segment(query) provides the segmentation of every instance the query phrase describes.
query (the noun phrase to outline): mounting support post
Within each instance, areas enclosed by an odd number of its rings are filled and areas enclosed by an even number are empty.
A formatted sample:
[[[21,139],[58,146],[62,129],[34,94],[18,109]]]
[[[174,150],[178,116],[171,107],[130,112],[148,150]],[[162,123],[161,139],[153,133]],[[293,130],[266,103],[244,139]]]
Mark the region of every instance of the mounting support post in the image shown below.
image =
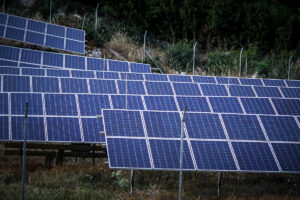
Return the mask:
[[[130,183],[130,194],[132,195],[133,194],[134,182],[135,171],[133,170],[131,170]]]
[[[147,29],[144,34],[144,38],[143,49],[142,58],[142,62],[146,61],[145,60],[145,56],[146,46],[146,41]]]
[[[218,172],[218,199],[220,197],[221,191],[221,185],[222,177],[222,173],[220,172]]]
[[[85,22],[86,14],[85,12],[83,19],[82,25],[81,29],[83,30]]]
[[[290,64],[293,56],[290,56],[288,64],[288,80],[290,80]]]
[[[27,116],[28,106],[28,102],[26,102],[25,105],[25,109],[24,126],[24,132],[23,147],[23,151],[22,168],[22,190],[21,199],[24,200],[25,194],[25,183],[26,167],[26,143],[27,135],[26,137],[27,123]]]
[[[97,3],[95,14],[95,33],[97,30],[98,16],[98,11],[99,3]]]
[[[242,63],[242,57],[243,47],[242,47],[240,52],[239,65],[239,77],[241,77],[241,69],[242,65],[241,67]]]
[[[195,54],[197,42],[195,42],[195,44],[193,46],[193,75],[195,75]]]
[[[50,0],[50,8],[48,9],[50,9],[49,13],[50,11],[49,16],[49,20],[51,24],[52,18],[52,0]]]

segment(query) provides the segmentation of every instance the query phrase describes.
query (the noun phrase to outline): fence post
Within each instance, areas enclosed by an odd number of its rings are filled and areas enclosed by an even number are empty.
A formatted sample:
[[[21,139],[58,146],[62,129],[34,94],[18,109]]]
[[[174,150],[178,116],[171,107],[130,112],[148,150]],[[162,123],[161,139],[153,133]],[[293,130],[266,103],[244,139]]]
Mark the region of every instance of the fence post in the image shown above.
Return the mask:
[[[193,47],[193,75],[195,75],[195,52],[197,43],[196,41]]]
[[[97,3],[95,15],[95,32],[97,31],[97,27],[98,13],[98,9],[99,3]]]
[[[245,63],[246,61],[245,66],[245,74],[247,77],[247,57],[246,59]]]
[[[142,62],[146,61],[145,60],[145,56],[146,46],[146,39],[147,29],[144,34],[144,38],[143,49],[142,58]]]
[[[290,56],[288,64],[288,80],[290,80],[290,64],[293,56]]]
[[[82,28],[81,29],[83,30],[86,16],[86,14],[84,14],[82,25]]]
[[[243,47],[242,47],[240,52],[240,56],[239,69],[239,77],[241,77],[241,66],[242,60],[241,62],[242,57]]]
[[[50,19],[49,20],[51,24],[52,18],[52,0],[50,0]]]
[[[5,9],[5,0],[3,0],[2,10],[4,13]]]
[[[28,106],[28,102],[26,102],[25,105],[25,110],[24,127],[24,133],[23,146],[23,150],[22,167],[22,190],[21,199],[24,200],[25,194],[25,181],[26,165],[26,142],[27,136],[26,138],[27,122],[27,114]]]

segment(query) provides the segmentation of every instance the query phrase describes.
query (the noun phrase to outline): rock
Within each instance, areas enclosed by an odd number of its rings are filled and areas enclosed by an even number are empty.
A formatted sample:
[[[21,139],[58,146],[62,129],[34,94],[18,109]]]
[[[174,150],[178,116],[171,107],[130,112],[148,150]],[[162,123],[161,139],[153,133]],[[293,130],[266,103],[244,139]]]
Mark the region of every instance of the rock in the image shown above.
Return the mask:
[[[92,54],[94,57],[101,57],[102,53],[101,53],[100,49],[93,49]]]

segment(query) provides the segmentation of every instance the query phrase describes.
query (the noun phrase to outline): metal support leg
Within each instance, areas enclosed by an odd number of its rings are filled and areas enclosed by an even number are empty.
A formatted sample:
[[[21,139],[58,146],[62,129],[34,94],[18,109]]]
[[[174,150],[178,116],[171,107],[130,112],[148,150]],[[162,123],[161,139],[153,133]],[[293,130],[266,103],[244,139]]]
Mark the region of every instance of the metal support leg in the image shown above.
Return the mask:
[[[57,155],[56,161],[56,165],[62,165],[63,163],[63,162],[64,156],[63,158],[64,154],[64,150],[60,149],[59,148]]]
[[[95,166],[95,145],[93,145],[93,166]]]
[[[130,184],[130,194],[132,195],[133,194],[134,182],[135,171],[133,170],[131,170]]]
[[[218,199],[220,197],[221,189],[222,173],[220,171],[218,174]]]

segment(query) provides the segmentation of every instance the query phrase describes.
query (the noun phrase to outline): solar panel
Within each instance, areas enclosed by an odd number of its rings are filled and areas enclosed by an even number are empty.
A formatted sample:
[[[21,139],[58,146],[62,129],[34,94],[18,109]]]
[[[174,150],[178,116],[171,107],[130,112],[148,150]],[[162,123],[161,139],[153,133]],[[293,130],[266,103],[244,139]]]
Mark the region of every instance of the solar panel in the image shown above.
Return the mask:
[[[267,86],[280,86],[284,87],[286,86],[284,82],[284,80],[272,79],[262,79],[264,84]]]
[[[239,115],[227,114],[223,114],[222,116],[228,135],[230,139],[235,140],[266,140],[266,139],[258,121],[257,117],[254,115]]]
[[[256,96],[251,86],[243,86],[232,85],[228,86],[229,91],[232,96],[241,96],[250,97],[254,97]]]
[[[87,69],[90,70],[97,70],[101,71],[103,70],[107,70],[107,61],[104,60],[100,58],[93,58],[87,57]]]
[[[289,87],[300,87],[300,81],[298,80],[285,80],[285,81]]]
[[[25,111],[25,103],[28,102],[28,115],[43,115],[43,111],[42,96],[41,94],[25,93],[12,93],[11,96],[11,113],[14,114],[19,114],[24,115]]]
[[[19,57],[19,55],[20,49],[18,48],[9,47],[1,45],[0,46],[0,58],[1,58],[14,61],[18,61]]]
[[[114,71],[129,72],[129,63],[127,62],[118,61],[110,60],[108,61],[109,65],[109,71]]]
[[[194,82],[199,83],[213,83],[215,84],[216,82],[214,77],[210,77],[206,76],[208,77],[204,76],[192,76],[192,77],[194,81]]]
[[[9,120],[7,116],[0,116],[0,125],[1,123],[0,130],[0,140],[5,141],[9,140]],[[1,102],[0,104],[1,106]]]
[[[0,59],[0,65],[3,66],[12,66],[17,67],[18,66],[18,62],[9,61]]]
[[[149,64],[137,63],[130,63],[130,71],[132,72],[147,73],[151,73],[151,66]]]
[[[50,24],[34,20],[6,14],[0,13],[1,22],[3,31],[0,35],[3,38],[11,39],[19,41],[38,45],[57,49],[69,51],[84,54],[85,36],[85,32],[82,30],[70,28],[58,25]],[[6,25],[6,17],[8,20]]]
[[[109,160],[109,164],[110,168],[132,168],[130,169],[139,168],[146,168],[150,169],[151,165],[148,151],[145,139],[139,139],[111,138],[107,138],[107,146],[111,146],[108,149]]]
[[[280,93],[279,89],[276,87],[264,87],[256,86],[254,87],[256,92],[259,98],[260,97],[282,97],[282,95]]]
[[[123,95],[111,95],[112,104],[114,109],[122,109],[131,110],[129,109],[138,110],[143,110],[145,109],[143,104],[141,96]]]
[[[207,96],[228,96],[228,94],[224,85],[207,84],[200,84],[200,86],[202,90],[204,95]]]
[[[143,74],[133,73],[121,73],[121,79],[126,80],[143,80],[144,78],[143,79]]]
[[[267,143],[247,142],[232,142],[232,145],[241,170],[244,171],[279,171],[271,151]]]
[[[72,116],[78,116],[77,107],[75,97],[75,95],[69,94],[45,94],[45,100],[46,114],[49,115],[53,115]]]
[[[228,143],[223,141],[191,141],[191,143],[194,154],[198,169],[201,170],[220,170],[233,171],[237,169],[231,152]]]
[[[272,101],[279,115],[300,115],[300,100],[298,99],[277,99],[273,98]]]
[[[104,131],[103,122],[102,120],[95,118],[81,118],[82,123],[82,127],[83,131],[84,141],[88,143],[105,143],[105,136],[102,134],[99,133]]]
[[[82,79],[66,78],[61,78],[61,84],[62,92],[65,93],[88,93],[88,88],[86,79]]]
[[[5,74],[16,75],[20,74],[20,70],[18,68],[6,67],[0,67],[0,74]]]
[[[28,141],[45,141],[45,134],[44,121],[43,117],[28,117],[27,122],[27,128],[26,137]],[[12,117],[12,126],[11,124],[12,130],[12,140],[22,140],[23,142],[24,136],[24,117]]]
[[[300,128],[297,123],[293,117],[273,116],[260,116],[262,122],[270,141],[296,141],[300,142]]]
[[[0,114],[8,114],[8,104],[9,106],[8,101],[8,94],[6,93],[0,93]]]
[[[116,83],[118,83],[118,86],[120,94],[145,94],[145,91],[144,86],[142,81],[122,81],[120,80]]]
[[[225,137],[221,122],[220,121],[218,115],[214,114],[198,113],[187,113],[185,117],[185,123],[189,138],[204,139],[225,139]]]
[[[66,68],[81,69],[85,69],[85,59],[84,57],[74,56],[65,55],[65,66]]]
[[[47,74],[48,76],[61,77],[69,77],[70,75],[69,71],[67,70],[61,70],[51,69],[47,69]]]
[[[97,72],[97,76],[98,78],[111,79],[120,79],[119,74],[118,72]]]
[[[173,95],[173,91],[170,83],[168,82],[145,82],[146,87],[149,95]]]
[[[300,161],[299,157],[300,153],[300,144],[279,143],[278,143],[273,143],[272,145],[276,154],[281,167],[283,171],[294,172],[299,172],[300,170]]]
[[[93,71],[81,71],[71,70],[72,76],[73,77],[88,78],[95,78]]]
[[[275,114],[275,112],[268,98],[241,98],[241,101],[245,109],[246,113],[253,114]]]
[[[300,88],[281,88],[281,90],[283,94],[286,98],[300,98]]]
[[[229,84],[236,85],[240,85],[240,84],[237,78],[233,78],[221,77],[216,77],[218,84]]]
[[[169,75],[169,78],[171,82],[192,82],[192,80],[191,76],[174,75]]]
[[[32,77],[32,80],[33,92],[49,92],[59,93],[59,82],[57,78],[45,77]]]
[[[197,96],[201,96],[201,93],[197,84],[187,83],[173,83],[173,85],[176,95],[182,95]]]
[[[185,107],[187,111],[205,112],[210,112],[210,109],[205,97],[179,97],[178,95],[177,100],[178,104],[181,111],[183,111]]]
[[[175,101],[173,96],[146,96],[144,97],[146,105],[146,106],[148,110],[156,110],[173,111],[177,111],[177,109]]]
[[[180,140],[158,140],[150,139],[149,143],[150,143],[151,152],[152,154],[154,167],[157,169],[175,169],[179,170],[180,168],[179,158],[180,156]],[[183,155],[183,169],[186,170],[193,170],[195,169],[188,146],[186,141],[184,141],[184,145],[183,146],[184,150]]]
[[[148,136],[149,137],[171,138],[180,138],[181,134],[181,120],[180,116],[178,112],[153,112],[145,111],[143,113]]]
[[[167,75],[159,74],[145,74],[145,80],[150,81],[168,81],[168,77]]]
[[[262,83],[261,79],[257,79],[243,78],[239,78],[242,85],[262,85]]]
[[[45,72],[44,69],[37,69],[27,68],[23,68],[22,71],[22,75],[28,75],[41,76],[45,76]]]
[[[29,50],[30,49],[22,49],[21,54],[21,60],[19,61],[25,62],[37,64],[41,64],[41,60],[42,52]]]
[[[106,136],[117,136],[138,137],[145,137],[140,112],[138,111],[130,111],[132,112],[117,110],[103,110],[104,120],[105,120]]]
[[[90,88],[92,93],[107,94],[117,94],[117,91],[115,81],[111,80],[90,80]]]
[[[90,95],[80,94],[78,95],[78,99],[80,110],[80,112],[82,116],[97,116],[102,114],[102,109],[105,108],[110,108],[110,106],[109,99],[107,95]]]
[[[8,92],[30,92],[30,77],[28,76],[6,76],[6,75],[2,78],[4,78],[3,83],[3,91]]]
[[[44,52],[43,55],[43,64],[46,65],[50,66],[63,67],[63,56],[64,58],[63,54],[52,53],[48,52]]]
[[[237,98],[233,97],[209,97],[209,100],[211,105],[214,112],[223,113],[243,113],[243,111]]]

